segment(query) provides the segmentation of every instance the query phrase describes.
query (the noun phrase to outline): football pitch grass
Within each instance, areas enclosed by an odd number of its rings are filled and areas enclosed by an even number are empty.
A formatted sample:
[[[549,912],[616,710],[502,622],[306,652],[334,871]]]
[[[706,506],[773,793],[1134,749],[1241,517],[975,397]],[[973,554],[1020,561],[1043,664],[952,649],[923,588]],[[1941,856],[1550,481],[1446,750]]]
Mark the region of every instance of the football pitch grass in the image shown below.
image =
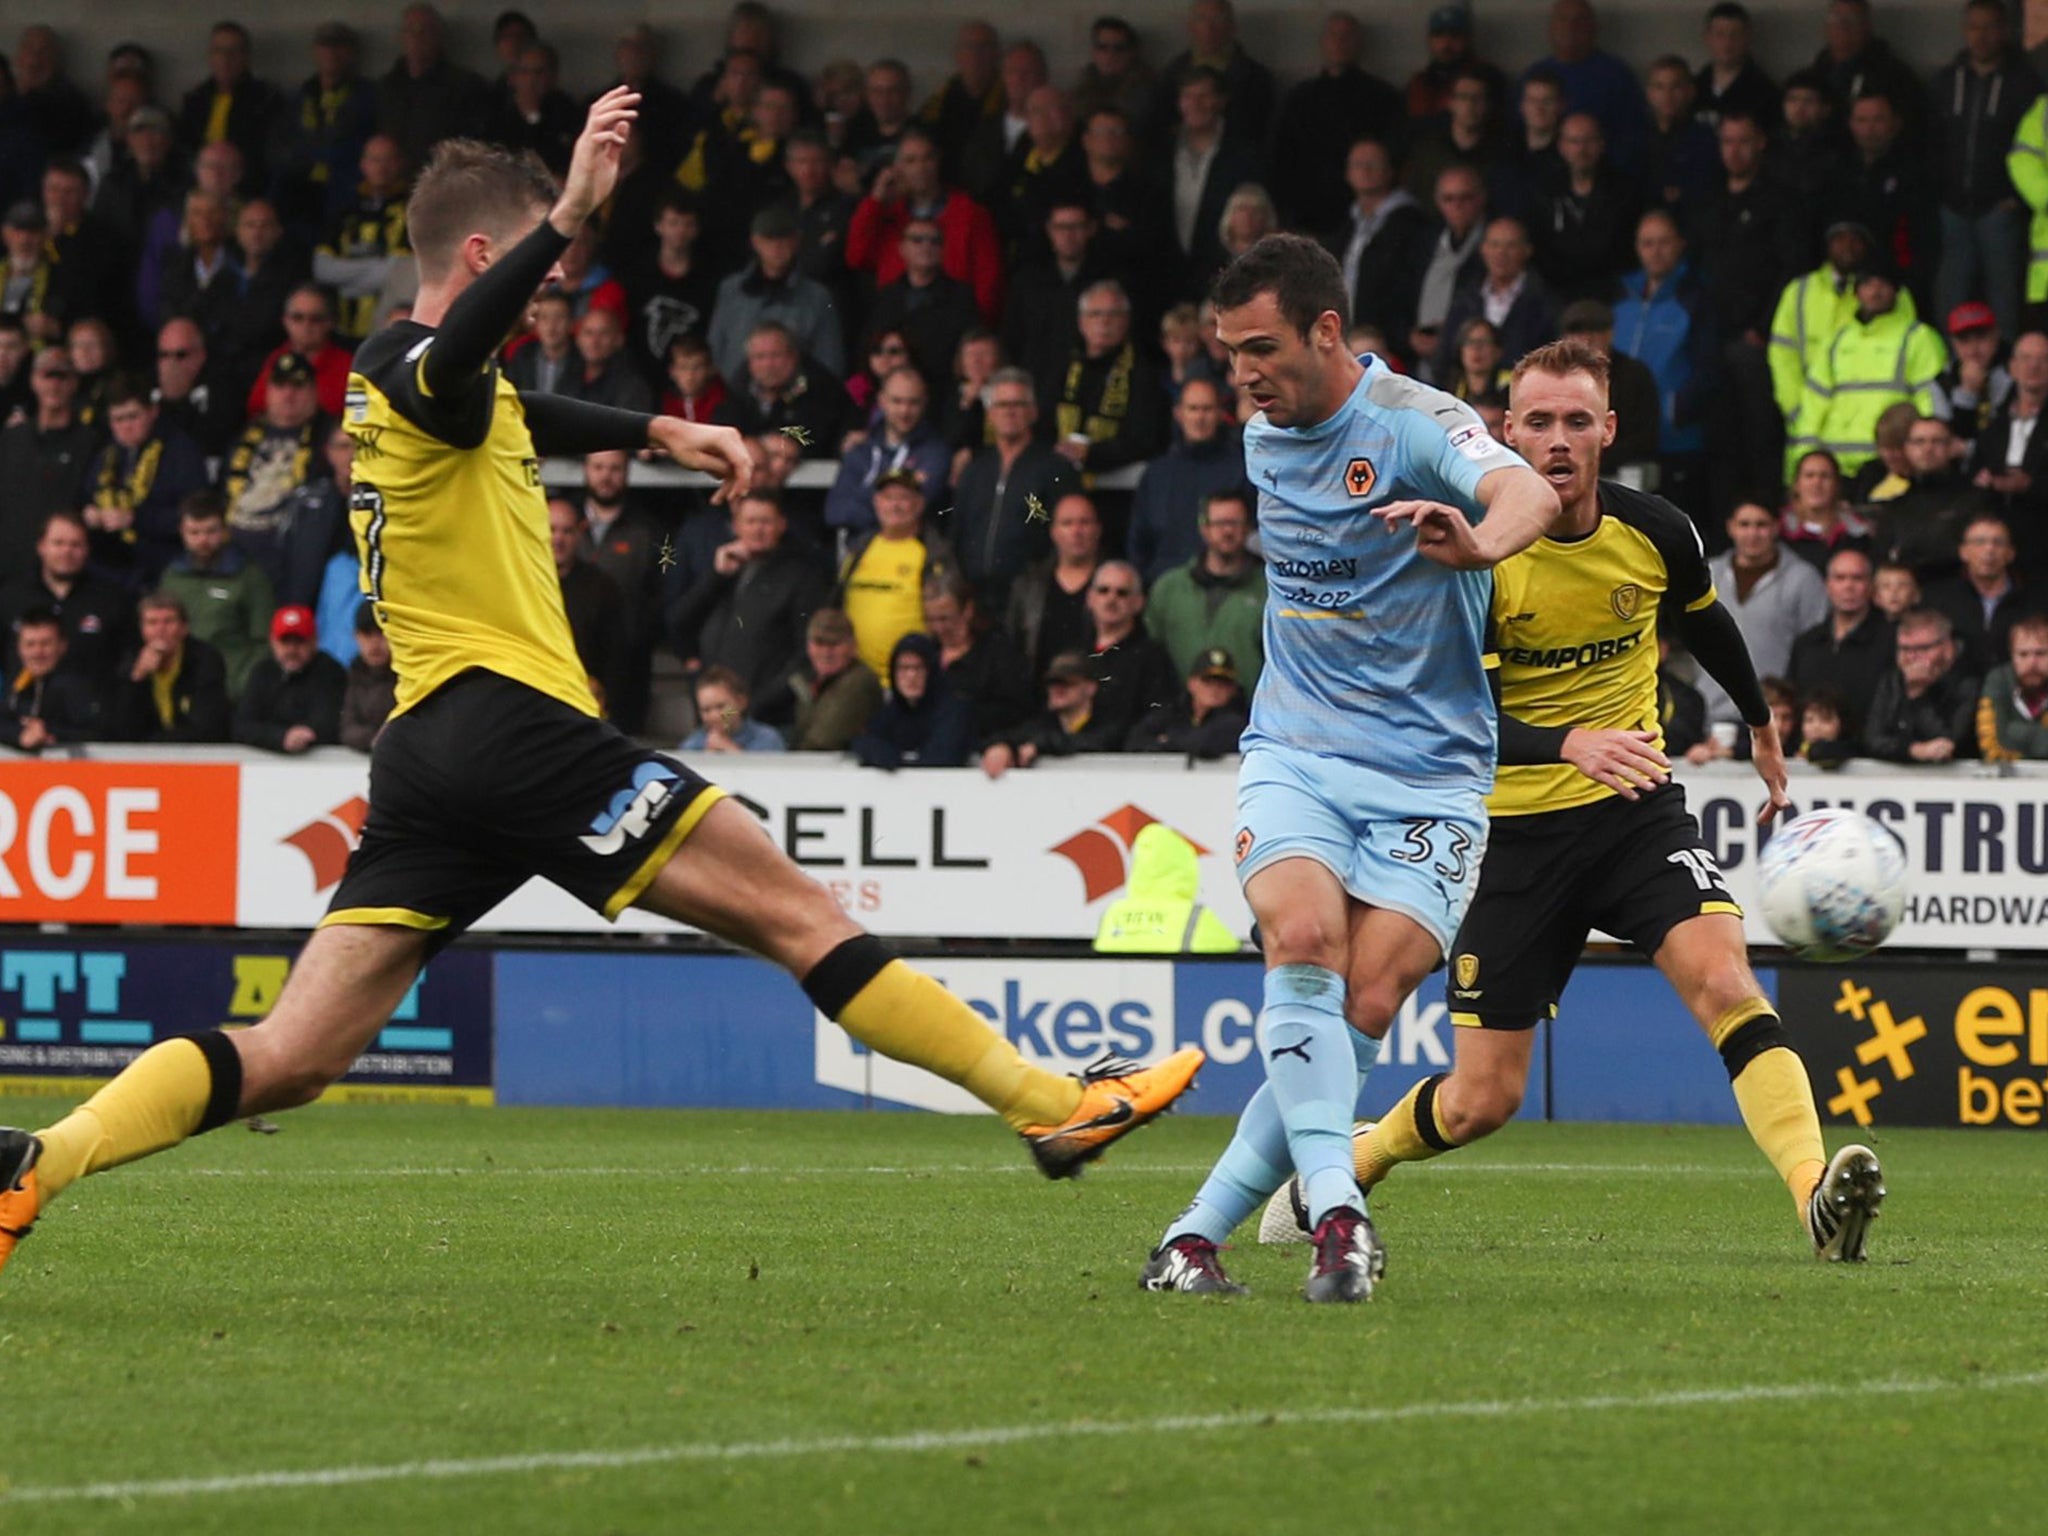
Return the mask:
[[[1137,1266],[1229,1132],[1227,1120],[1177,1116],[1142,1134],[1077,1185],[1046,1185],[994,1121],[933,1116],[321,1108],[286,1117],[276,1137],[235,1128],[73,1190],[0,1276],[0,1531],[15,1532],[1141,1532],[1974,1532],[2040,1530],[2048,1461],[2048,1158],[2029,1133],[1894,1132],[1877,1140],[1893,1191],[1866,1267],[1814,1263],[1780,1186],[1738,1129],[1524,1125],[1443,1162],[1399,1171],[1374,1200],[1392,1257],[1380,1295],[1362,1308],[1310,1308],[1297,1298],[1307,1250],[1256,1247],[1249,1222],[1226,1262],[1255,1295],[1227,1302],[1140,1292]],[[0,1122],[40,1124],[58,1105],[0,1100]]]

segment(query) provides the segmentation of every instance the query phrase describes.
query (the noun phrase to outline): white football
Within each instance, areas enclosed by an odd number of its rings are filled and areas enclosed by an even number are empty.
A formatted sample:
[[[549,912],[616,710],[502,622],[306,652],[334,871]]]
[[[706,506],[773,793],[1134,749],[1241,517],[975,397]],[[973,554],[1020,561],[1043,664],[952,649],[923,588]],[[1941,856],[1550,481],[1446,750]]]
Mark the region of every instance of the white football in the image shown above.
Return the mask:
[[[1857,811],[1830,807],[1806,813],[1776,827],[1759,857],[1758,876],[1763,917],[1780,941],[1802,959],[1829,961],[1852,959],[1877,948],[1893,932],[1903,913],[1908,867],[1905,847],[1897,833]]]

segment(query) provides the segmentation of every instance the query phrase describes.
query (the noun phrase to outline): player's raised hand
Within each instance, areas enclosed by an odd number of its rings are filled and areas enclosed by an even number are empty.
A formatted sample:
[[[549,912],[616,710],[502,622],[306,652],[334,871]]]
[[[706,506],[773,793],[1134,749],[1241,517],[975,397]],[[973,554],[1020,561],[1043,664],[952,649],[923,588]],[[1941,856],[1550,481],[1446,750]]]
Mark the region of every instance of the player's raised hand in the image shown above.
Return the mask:
[[[745,438],[735,428],[694,423],[673,416],[659,416],[649,425],[649,442],[666,452],[677,464],[715,476],[720,483],[710,499],[715,503],[732,503],[749,491],[755,463]]]
[[[1627,800],[1639,800],[1641,792],[1669,781],[1670,761],[1656,745],[1656,733],[1644,730],[1574,728],[1566,736],[1560,750],[1560,758],[1588,778],[1611,789]]]
[[[1465,570],[1486,569],[1493,563],[1486,555],[1467,516],[1457,508],[1432,500],[1391,501],[1373,509],[1371,514],[1385,522],[1390,529],[1413,526],[1419,554],[1449,568]]]
[[[1779,736],[1774,724],[1766,724],[1751,730],[1752,764],[1768,790],[1767,798],[1758,815],[1758,825],[1768,825],[1779,812],[1789,810],[1792,804],[1788,791],[1788,773]]]
[[[592,103],[584,128],[576,141],[554,218],[557,229],[568,235],[609,198],[619,179],[622,150],[636,117],[640,95],[630,87],[622,85],[609,90]]]

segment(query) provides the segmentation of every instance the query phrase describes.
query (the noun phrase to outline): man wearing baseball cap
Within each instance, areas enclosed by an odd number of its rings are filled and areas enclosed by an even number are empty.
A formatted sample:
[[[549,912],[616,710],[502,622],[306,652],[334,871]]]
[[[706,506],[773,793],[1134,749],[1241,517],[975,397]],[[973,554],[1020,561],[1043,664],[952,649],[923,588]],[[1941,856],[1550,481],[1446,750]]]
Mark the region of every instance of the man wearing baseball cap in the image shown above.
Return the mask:
[[[881,683],[889,679],[892,650],[903,635],[924,629],[922,588],[927,580],[957,566],[950,544],[925,528],[925,499],[918,471],[906,465],[886,470],[876,478],[872,498],[878,527],[855,538],[840,569],[839,602],[853,626],[860,656]]]
[[[1501,71],[1480,59],[1473,46],[1471,13],[1465,4],[1441,4],[1428,11],[1426,29],[1428,62],[1409,79],[1406,88],[1406,113],[1411,122],[1419,124],[1433,119],[1448,110],[1451,92],[1459,74],[1469,69],[1482,76],[1496,118],[1505,99],[1506,85]]]
[[[233,738],[237,743],[292,754],[302,753],[317,745],[333,745],[340,740],[340,716],[348,678],[340,664],[317,647],[317,629],[312,609],[297,604],[277,609],[270,626],[270,656],[255,665],[234,714]]]
[[[1238,750],[1238,740],[1248,723],[1248,704],[1232,652],[1217,645],[1200,652],[1188,673],[1183,695],[1171,702],[1154,705],[1131,730],[1124,744],[1126,751],[1169,752],[1206,760],[1232,755]]]
[[[1974,300],[1955,305],[1948,314],[1946,326],[1953,360],[1937,382],[1938,400],[1946,402],[1946,415],[1957,438],[1971,443],[2002,407],[2013,388],[2011,377],[2001,360],[2001,340],[1994,311],[1988,303]]]
[[[0,241],[4,241],[5,260],[0,262],[0,310],[20,315],[32,341],[39,346],[61,339],[75,302],[65,275],[51,258],[48,245],[49,225],[41,203],[26,199],[9,206],[0,222]]]
[[[228,458],[221,484],[228,501],[230,527],[238,533],[280,537],[279,522],[293,491],[313,476],[327,429],[317,410],[317,372],[303,356],[287,351],[277,356],[268,369],[264,410],[244,427]]]

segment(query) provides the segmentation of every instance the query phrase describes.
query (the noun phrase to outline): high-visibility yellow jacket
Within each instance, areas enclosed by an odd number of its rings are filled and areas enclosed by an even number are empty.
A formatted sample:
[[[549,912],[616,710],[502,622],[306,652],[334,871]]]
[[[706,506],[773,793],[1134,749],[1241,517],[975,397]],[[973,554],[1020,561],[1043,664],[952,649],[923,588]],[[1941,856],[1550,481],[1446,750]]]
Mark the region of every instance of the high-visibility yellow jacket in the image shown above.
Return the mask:
[[[1798,455],[1816,446],[1833,452],[1845,475],[1853,473],[1875,455],[1874,434],[1878,418],[1895,403],[1910,402],[1924,415],[1933,413],[1933,385],[1947,364],[1947,348],[1938,333],[1899,307],[1865,322],[1851,318],[1820,357],[1792,427],[1788,458],[1788,479]]]
[[[2032,211],[2029,246],[2030,252],[2026,294],[2030,302],[2048,301],[2048,97],[2036,99],[2018,123],[2006,160],[2007,173],[2019,195]]]
[[[1807,383],[1828,346],[1855,314],[1857,306],[1853,277],[1840,274],[1825,262],[1819,268],[1786,284],[1774,313],[1767,354],[1776,404],[1790,429],[1804,399]],[[1898,290],[1897,311],[1917,319],[1917,308],[1908,289]]]
[[[1134,843],[1127,894],[1104,911],[1093,947],[1097,952],[1151,954],[1235,952],[1241,945],[1214,913],[1198,903],[1199,870],[1195,848],[1171,828],[1156,822],[1141,829]]]

